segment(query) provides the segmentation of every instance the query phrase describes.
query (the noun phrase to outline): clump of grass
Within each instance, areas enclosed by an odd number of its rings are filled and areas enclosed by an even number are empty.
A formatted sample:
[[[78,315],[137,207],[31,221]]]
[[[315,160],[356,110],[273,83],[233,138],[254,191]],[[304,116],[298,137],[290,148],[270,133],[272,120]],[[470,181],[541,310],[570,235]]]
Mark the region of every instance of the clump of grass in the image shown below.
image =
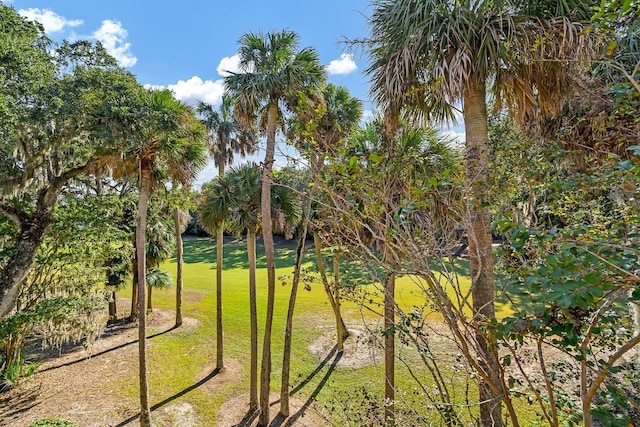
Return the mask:
[[[37,420],[31,423],[29,427],[79,427],[78,425],[66,419],[58,418],[48,418],[44,419]]]

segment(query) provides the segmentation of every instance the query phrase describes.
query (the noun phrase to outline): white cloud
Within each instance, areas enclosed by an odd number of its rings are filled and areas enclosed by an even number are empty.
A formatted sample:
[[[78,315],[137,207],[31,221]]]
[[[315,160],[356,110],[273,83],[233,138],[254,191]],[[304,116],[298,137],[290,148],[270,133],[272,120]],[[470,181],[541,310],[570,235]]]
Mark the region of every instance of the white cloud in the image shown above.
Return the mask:
[[[66,27],[75,27],[83,24],[83,20],[68,20],[52,11],[53,10],[34,8],[27,9],[22,9],[18,11],[20,15],[31,21],[36,21],[42,24],[46,33],[53,33],[61,31]]]
[[[144,84],[143,87],[148,90],[159,91],[164,90],[165,88],[165,86],[159,85],[148,84]]]
[[[369,110],[364,110],[360,121],[361,123],[365,123],[371,121],[375,116],[373,111]]]
[[[446,141],[451,147],[458,148],[464,148],[466,139],[466,135],[464,131],[457,131],[452,128],[448,129],[440,130],[440,134]]]
[[[131,44],[127,42],[128,32],[124,29],[119,21],[103,20],[100,28],[93,33],[92,37],[96,39],[102,43],[109,54],[115,58],[119,65],[126,68],[136,65],[137,59],[130,50]]]
[[[239,64],[240,60],[238,54],[228,57],[224,57],[220,62],[217,68],[217,71],[220,76],[225,77],[229,76],[231,72],[232,73],[238,73],[242,71]]]
[[[220,104],[224,88],[224,84],[222,79],[214,81],[210,80],[203,81],[199,76],[194,76],[185,81],[179,80],[176,84],[168,85],[168,89],[170,89],[179,100],[187,104],[194,106],[200,101],[214,105]]]
[[[341,75],[348,74],[356,70],[357,66],[354,60],[354,55],[350,54],[342,53],[340,59],[332,60],[326,68],[329,74],[336,74]]]

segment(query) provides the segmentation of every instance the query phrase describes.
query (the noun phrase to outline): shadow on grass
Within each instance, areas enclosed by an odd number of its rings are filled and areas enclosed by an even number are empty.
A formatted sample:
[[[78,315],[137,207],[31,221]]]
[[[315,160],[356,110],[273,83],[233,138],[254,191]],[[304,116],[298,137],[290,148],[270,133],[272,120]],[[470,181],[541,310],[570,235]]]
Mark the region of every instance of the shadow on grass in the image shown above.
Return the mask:
[[[183,242],[184,250],[183,258],[185,264],[200,263],[208,263],[212,264],[211,269],[215,269],[216,253],[216,242],[215,238],[185,238]],[[225,236],[224,241],[224,259],[223,270],[236,269],[248,269],[246,241],[244,237],[238,238],[230,236]],[[295,259],[295,255],[296,243],[295,239],[287,240],[279,236],[274,236],[274,241],[276,253],[276,267],[293,266]],[[266,268],[266,260],[262,238],[258,237],[256,241],[256,256],[257,268]],[[308,251],[304,261],[307,261],[311,259]]]
[[[299,384],[295,388],[294,387],[290,393],[292,395],[299,391],[315,377],[324,367],[328,362],[335,354],[337,350],[337,345],[335,345],[327,355],[316,368],[316,369],[312,372]]]
[[[175,400],[196,389],[200,387],[216,376],[220,372],[219,368],[215,368],[211,373],[196,383],[169,397],[160,402],[155,404],[151,406],[151,412],[152,412]],[[113,427],[122,427],[138,419],[141,415],[137,414],[124,420],[118,424]]]
[[[329,368],[312,393],[304,404],[295,414],[285,417],[279,412],[270,423],[268,427],[291,426],[306,412],[317,396],[324,387],[335,369],[343,354],[339,352],[335,357]],[[321,362],[314,371],[309,374],[302,382],[291,391],[290,396],[299,391],[313,379],[326,365],[337,352],[337,346],[334,346],[325,358]],[[238,424],[235,424],[231,427],[250,427],[259,415],[259,410],[249,410]],[[280,399],[270,402],[270,406],[272,407],[280,403]]]
[[[324,376],[318,384],[313,392],[309,398],[299,410],[294,414],[287,419],[284,425],[288,427],[293,425],[300,417],[302,417],[311,404],[313,403],[320,392],[323,389],[340,360],[343,354],[344,353],[340,352],[336,356]],[[277,426],[282,424],[274,424],[272,421],[271,426]],[[336,347],[333,348],[332,353],[336,350]]]

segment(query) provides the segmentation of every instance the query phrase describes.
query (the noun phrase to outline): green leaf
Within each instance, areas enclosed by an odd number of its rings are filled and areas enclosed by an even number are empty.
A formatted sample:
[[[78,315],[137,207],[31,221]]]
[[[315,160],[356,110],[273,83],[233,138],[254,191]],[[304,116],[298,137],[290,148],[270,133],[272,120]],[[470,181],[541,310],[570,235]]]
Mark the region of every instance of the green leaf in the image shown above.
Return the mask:
[[[625,161],[618,163],[614,166],[616,169],[625,170],[631,170],[633,167],[633,163],[629,160],[625,160]]]
[[[358,160],[357,156],[353,155],[349,160],[349,167],[352,168],[356,165]]]
[[[374,163],[379,163],[383,158],[382,156],[374,154],[370,154],[368,158],[368,160]]]
[[[594,286],[590,287],[588,289],[589,294],[596,298],[602,298],[603,294],[604,296],[604,291],[599,287]]]
[[[601,275],[596,272],[592,272],[587,274],[584,277],[584,281],[590,284],[595,285],[601,282]]]
[[[574,296],[569,294],[570,295],[565,295],[561,297],[558,301],[558,305],[563,308],[568,308],[574,305],[575,300]]]

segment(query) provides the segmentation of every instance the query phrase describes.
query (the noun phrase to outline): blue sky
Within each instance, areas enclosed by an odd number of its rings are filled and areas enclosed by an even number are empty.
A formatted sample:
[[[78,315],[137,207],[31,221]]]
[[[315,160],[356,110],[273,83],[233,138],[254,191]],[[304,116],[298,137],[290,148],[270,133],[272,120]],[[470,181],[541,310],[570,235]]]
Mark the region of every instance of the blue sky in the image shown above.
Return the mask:
[[[81,38],[101,41],[118,62],[135,74],[141,84],[170,88],[180,100],[193,105],[200,100],[214,104],[218,103],[222,94],[224,70],[236,70],[234,56],[237,50],[237,41],[245,32],[292,30],[300,35],[300,47],[312,46],[317,49],[322,63],[327,67],[329,81],[348,88],[351,94],[364,102],[365,118],[370,117],[373,106],[368,100],[368,82],[363,72],[367,65],[366,58],[358,51],[351,52],[343,42],[347,39],[363,38],[367,35],[366,18],[370,12],[369,0],[323,0],[215,1],[196,0],[179,2],[136,0],[49,0],[3,0],[27,18],[41,22],[50,38],[56,40]],[[214,168],[210,165],[200,174],[199,183],[212,179]],[[280,163],[285,159],[281,152]]]
[[[330,82],[348,87],[354,96],[366,101],[368,88],[362,70],[366,67],[365,58],[357,54],[351,54],[341,40],[366,36],[367,0],[352,0],[297,1],[289,0],[251,1],[185,1],[181,3],[161,1],[119,0],[85,1],[73,0],[46,1],[36,0],[15,0],[4,2],[13,6],[25,17],[42,22],[49,36],[55,40],[85,38],[101,41],[118,61],[136,75],[140,83],[170,87],[184,102],[193,102],[197,98],[214,102],[218,101],[223,69],[234,69],[233,55],[237,52],[237,41],[244,32],[275,31],[287,28],[300,34],[300,47],[312,46],[317,49],[322,63],[327,66]]]

